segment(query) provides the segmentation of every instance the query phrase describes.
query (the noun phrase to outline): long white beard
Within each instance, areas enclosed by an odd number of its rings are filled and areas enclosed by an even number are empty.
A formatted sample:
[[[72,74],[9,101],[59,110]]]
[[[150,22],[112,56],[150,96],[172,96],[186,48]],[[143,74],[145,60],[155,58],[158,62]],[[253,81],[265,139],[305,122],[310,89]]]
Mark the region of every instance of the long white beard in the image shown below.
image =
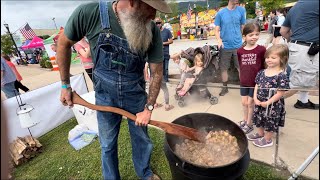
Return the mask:
[[[128,42],[129,46],[132,51],[136,53],[139,52],[143,52],[143,53],[147,51],[152,41],[153,34],[152,33],[150,20],[146,20],[146,18],[143,14],[138,11],[136,13],[132,13],[120,11],[119,13],[119,17],[121,21],[121,25]]]

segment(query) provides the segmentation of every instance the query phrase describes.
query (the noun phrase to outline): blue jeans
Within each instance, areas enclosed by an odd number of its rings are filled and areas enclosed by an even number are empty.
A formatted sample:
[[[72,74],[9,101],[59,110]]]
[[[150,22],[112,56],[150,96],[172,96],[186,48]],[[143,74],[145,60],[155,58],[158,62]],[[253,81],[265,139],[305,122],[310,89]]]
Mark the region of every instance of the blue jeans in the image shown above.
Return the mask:
[[[1,89],[5,94],[8,99],[12,97],[16,96],[15,91],[16,91],[14,83],[16,82],[11,82],[9,83],[8,83],[1,87]],[[17,91],[16,93],[18,93]]]
[[[97,111],[98,126],[99,132],[99,138],[101,146],[102,158],[102,170],[104,179],[120,179],[120,176],[118,166],[118,147],[117,143],[120,126],[122,120],[122,116],[117,114],[106,112]],[[134,114],[143,111],[143,108],[147,98],[142,94],[145,92],[141,86],[135,84],[122,86],[121,90],[117,92],[113,91],[116,87],[108,83],[107,77],[102,78],[95,76],[96,85],[95,86],[95,92],[96,104],[100,105],[118,107],[126,110]],[[151,140],[149,138],[147,131],[147,127],[136,126],[132,120],[128,120],[130,134],[132,147],[132,158],[136,172],[139,178],[146,179],[153,174],[149,166],[150,162],[151,154],[153,147]],[[131,97],[121,98],[121,94],[131,94]],[[135,92],[141,92],[141,94],[137,93]]]
[[[170,55],[168,54],[164,54],[163,70],[163,79],[165,82],[169,82],[169,74],[168,70],[169,66]]]

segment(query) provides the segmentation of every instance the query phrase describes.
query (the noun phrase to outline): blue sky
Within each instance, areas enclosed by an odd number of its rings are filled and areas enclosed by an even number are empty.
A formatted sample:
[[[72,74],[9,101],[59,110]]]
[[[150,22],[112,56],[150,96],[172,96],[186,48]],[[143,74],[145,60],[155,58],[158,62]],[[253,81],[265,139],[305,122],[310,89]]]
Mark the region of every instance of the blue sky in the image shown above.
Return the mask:
[[[61,26],[65,26],[68,18],[76,7],[80,4],[85,3],[91,1],[30,1],[23,1],[1,0],[1,34],[3,34],[7,31],[3,25],[5,21],[8,24],[11,32],[13,32],[17,30],[27,22],[28,22],[31,28],[38,29],[54,29],[55,27],[54,23],[52,19],[54,16],[58,28]],[[189,0],[175,0],[178,1],[191,1]]]

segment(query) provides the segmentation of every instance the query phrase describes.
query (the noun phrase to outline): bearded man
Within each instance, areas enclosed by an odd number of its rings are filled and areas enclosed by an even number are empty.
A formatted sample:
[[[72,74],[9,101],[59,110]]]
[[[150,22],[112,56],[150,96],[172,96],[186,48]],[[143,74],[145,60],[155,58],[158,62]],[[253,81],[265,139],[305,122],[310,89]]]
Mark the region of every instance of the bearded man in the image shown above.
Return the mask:
[[[155,18],[156,10],[166,13],[171,13],[171,10],[164,0],[121,0],[111,3],[106,0],[100,0],[99,4],[95,2],[81,5],[73,12],[66,25],[63,34],[59,37],[58,44],[57,57],[62,85],[60,101],[66,106],[73,106],[71,98],[71,89],[69,76],[70,66],[71,46],[85,36],[88,38],[94,63],[93,76],[96,104],[106,106],[111,106],[123,109],[131,113],[136,114],[137,118],[135,122],[128,120],[132,146],[132,157],[136,173],[140,179],[160,179],[159,176],[155,175],[150,168],[150,159],[153,146],[147,132],[147,125],[150,120],[154,104],[158,96],[163,74],[163,56],[161,35],[159,29],[151,20]],[[122,116],[112,113],[97,111],[97,117],[102,156],[102,172],[104,179],[120,179],[118,167],[118,155],[117,142]],[[148,62],[153,73],[150,84],[149,93],[145,93],[145,84],[143,72],[146,61]]]

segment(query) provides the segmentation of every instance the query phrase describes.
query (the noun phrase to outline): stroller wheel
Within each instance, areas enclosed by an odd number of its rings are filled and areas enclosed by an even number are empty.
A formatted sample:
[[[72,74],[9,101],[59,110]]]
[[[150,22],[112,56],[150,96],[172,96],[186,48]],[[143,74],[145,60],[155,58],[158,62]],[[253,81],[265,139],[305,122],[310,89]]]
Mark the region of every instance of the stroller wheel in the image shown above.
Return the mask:
[[[180,107],[184,107],[185,106],[185,102],[183,101],[178,101],[178,106]]]
[[[175,100],[178,100],[179,99],[179,95],[176,93],[174,96]]]
[[[210,103],[213,105],[217,104],[218,102],[218,98],[214,96],[213,95],[210,99]]]

